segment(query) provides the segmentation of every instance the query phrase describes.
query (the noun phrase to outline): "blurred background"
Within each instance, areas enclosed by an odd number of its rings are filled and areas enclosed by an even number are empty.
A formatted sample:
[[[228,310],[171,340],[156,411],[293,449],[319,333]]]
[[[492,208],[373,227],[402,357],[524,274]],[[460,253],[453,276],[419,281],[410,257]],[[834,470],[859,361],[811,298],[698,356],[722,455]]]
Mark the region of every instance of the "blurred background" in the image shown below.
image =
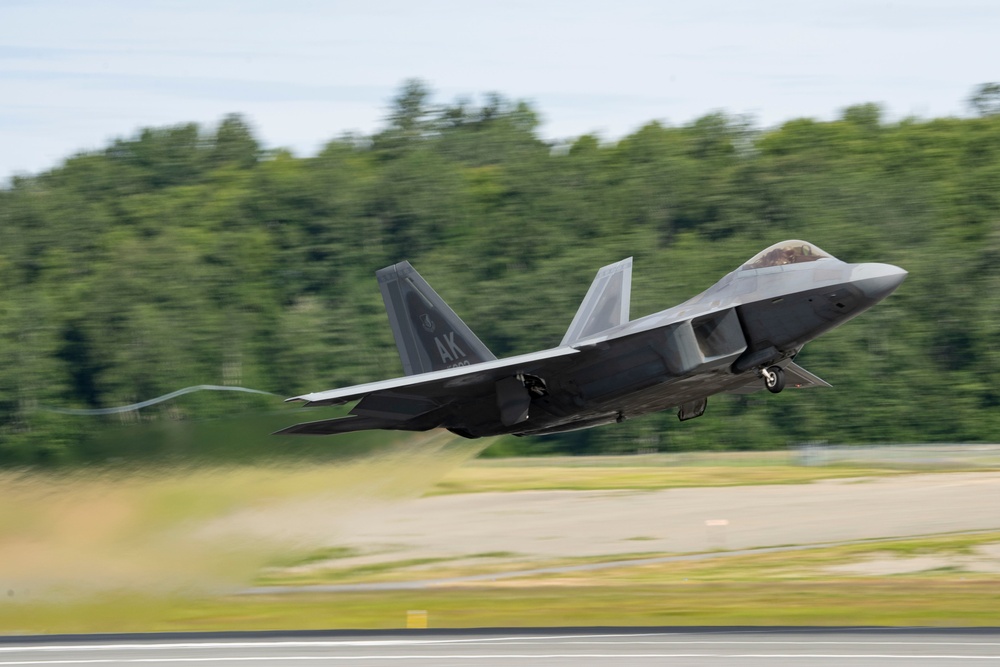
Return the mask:
[[[0,524],[21,582],[34,571],[69,572],[78,557],[46,561],[39,553],[93,554],[93,563],[112,561],[154,562],[179,525],[255,506],[256,496],[285,503],[297,493],[336,491],[319,515],[400,496],[413,497],[469,457],[771,450],[808,445],[832,460],[835,445],[1000,442],[1000,87],[994,52],[1000,11],[989,3],[704,3],[696,8],[647,8],[644,3],[507,3],[488,9],[448,2],[311,3],[74,3],[51,1],[0,6],[0,458],[5,492]],[[887,301],[806,347],[797,362],[834,385],[832,389],[711,398],[705,417],[680,424],[672,412],[578,433],[461,444],[381,433],[302,439],[269,437],[281,425],[336,416],[336,408],[300,413],[281,404],[281,398],[403,374],[373,272],[408,259],[499,358],[557,345],[599,266],[634,256],[633,318],[684,302],[773,242],[803,238],[847,262],[887,262],[909,270],[909,278]],[[182,465],[149,485],[143,473],[98,486],[64,474],[88,467],[140,469],[152,461]],[[245,581],[275,554],[258,543],[244,568],[217,554],[200,560]],[[139,409],[113,410],[199,384],[263,392],[199,391]],[[263,479],[217,468],[262,463],[275,466]],[[163,578],[162,563],[136,573],[137,580]],[[58,472],[40,485],[24,471]],[[88,524],[65,512],[79,502]],[[285,478],[280,465],[295,463],[297,477]],[[288,506],[279,525],[305,508]],[[199,466],[206,477],[184,486]]]
[[[133,445],[95,444],[91,431],[153,419],[205,419],[281,408],[280,397],[402,375],[373,271],[408,258],[499,357],[556,346],[598,266],[635,256],[632,314],[641,316],[686,300],[774,241],[802,237],[848,262],[889,262],[907,268],[911,277],[890,300],[804,349],[799,362],[833,384],[834,389],[761,396],[713,398],[706,418],[678,425],[673,414],[653,415],[618,426],[562,436],[499,441],[491,453],[572,453],[773,448],[802,443],[983,442],[1000,438],[1000,269],[1000,90],[991,84],[976,88],[977,113],[963,118],[886,120],[877,103],[849,106],[834,120],[797,119],[769,129],[719,111],[676,126],[653,121],[613,143],[589,134],[556,145],[539,137],[537,112],[530,103],[489,94],[479,101],[439,102],[424,81],[403,82],[378,133],[332,140],[313,157],[261,145],[249,120],[234,113],[207,127],[192,123],[144,129],[95,151],[83,152],[36,176],[15,176],[0,194],[0,462],[56,464],[143,454]],[[96,410],[133,403],[198,384],[250,387],[278,396],[202,392],[143,409],[99,417],[59,414],[49,408]]]

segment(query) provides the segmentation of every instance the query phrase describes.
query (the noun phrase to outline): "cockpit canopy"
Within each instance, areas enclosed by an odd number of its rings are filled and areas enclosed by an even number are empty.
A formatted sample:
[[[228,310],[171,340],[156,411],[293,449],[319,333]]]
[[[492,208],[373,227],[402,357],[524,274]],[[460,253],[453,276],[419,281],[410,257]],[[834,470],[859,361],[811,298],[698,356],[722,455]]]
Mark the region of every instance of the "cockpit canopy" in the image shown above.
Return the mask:
[[[800,240],[787,240],[771,246],[761,251],[742,266],[740,270],[747,270],[809,262],[834,257],[816,246]]]

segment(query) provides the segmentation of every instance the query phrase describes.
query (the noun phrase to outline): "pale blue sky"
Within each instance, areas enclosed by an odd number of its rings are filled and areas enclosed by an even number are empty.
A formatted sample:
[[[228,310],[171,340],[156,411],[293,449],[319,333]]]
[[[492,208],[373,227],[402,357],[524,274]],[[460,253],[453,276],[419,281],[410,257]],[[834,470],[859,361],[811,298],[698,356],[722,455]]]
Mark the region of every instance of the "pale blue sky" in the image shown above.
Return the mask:
[[[381,126],[390,99],[407,77],[426,80],[440,103],[496,91],[510,98],[530,100],[542,116],[541,135],[553,141],[592,132],[613,141],[654,119],[680,125],[715,109],[754,116],[763,127],[797,117],[833,118],[843,106],[870,101],[884,103],[890,118],[966,115],[965,101],[976,84],[1000,80],[1000,3],[995,0],[913,1],[704,0],[679,3],[652,0],[472,2],[468,0],[245,1],[0,0],[0,183],[12,174],[46,170],[76,151],[98,148],[141,127],[194,121],[211,125],[231,111],[246,115],[267,147],[288,147],[298,155],[311,155],[327,141],[349,131],[370,133]]]

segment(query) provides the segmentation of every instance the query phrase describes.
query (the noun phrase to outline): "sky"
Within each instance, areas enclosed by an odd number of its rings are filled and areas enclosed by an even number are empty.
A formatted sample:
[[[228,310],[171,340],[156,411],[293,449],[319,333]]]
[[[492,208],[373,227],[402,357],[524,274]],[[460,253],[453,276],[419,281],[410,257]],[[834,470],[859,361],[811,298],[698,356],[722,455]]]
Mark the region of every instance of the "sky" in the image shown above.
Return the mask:
[[[228,112],[243,113],[266,148],[286,147],[299,156],[313,155],[327,142],[348,132],[370,134],[383,126],[391,100],[406,79],[424,80],[440,104],[466,98],[479,102],[490,92],[529,102],[541,116],[540,136],[555,143],[593,132],[607,142],[622,138],[652,120],[680,125],[717,110],[752,116],[760,127],[771,127],[793,118],[833,119],[847,106],[871,101],[884,105],[887,119],[970,115],[966,102],[976,85],[1000,79],[1000,2],[989,0],[864,2],[856,0],[634,0],[596,1],[314,0],[132,0],[0,0],[0,184],[13,175],[47,171],[75,153],[103,148],[115,138],[133,136],[139,128],[197,122],[211,128]]]

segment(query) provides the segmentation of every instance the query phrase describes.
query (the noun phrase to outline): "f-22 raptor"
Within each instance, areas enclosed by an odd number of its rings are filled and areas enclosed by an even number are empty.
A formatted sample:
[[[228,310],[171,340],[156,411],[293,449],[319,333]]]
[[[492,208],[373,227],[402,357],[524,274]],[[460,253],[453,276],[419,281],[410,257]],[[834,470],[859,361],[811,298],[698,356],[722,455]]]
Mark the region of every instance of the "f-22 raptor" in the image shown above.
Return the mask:
[[[469,438],[506,434],[543,435],[589,428],[675,407],[681,421],[703,415],[709,396],[721,393],[745,393],[830,385],[793,362],[803,345],[865,311],[896,290],[908,273],[893,265],[877,263],[847,264],[807,242],[792,239],[768,247],[705,291],[677,306],[629,321],[632,257],[600,269],[562,340],[556,348],[498,360],[407,261],[375,272],[406,377],[290,397],[309,406],[326,406],[358,401],[348,416],[293,425],[277,433],[323,435],[371,429],[422,431],[440,427]]]

